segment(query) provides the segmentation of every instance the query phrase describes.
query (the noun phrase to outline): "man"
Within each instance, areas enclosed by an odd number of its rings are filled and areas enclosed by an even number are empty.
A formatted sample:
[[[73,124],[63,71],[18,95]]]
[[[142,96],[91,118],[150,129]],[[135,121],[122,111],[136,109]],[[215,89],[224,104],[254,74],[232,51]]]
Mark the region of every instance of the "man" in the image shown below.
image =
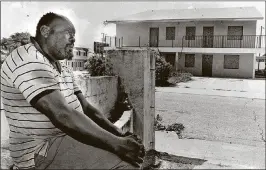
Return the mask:
[[[31,43],[20,47],[13,51],[6,59],[2,66],[1,73],[1,89],[3,101],[3,105],[10,128],[10,150],[14,163],[13,169],[77,169],[102,168],[100,169],[137,168],[143,162],[144,148],[136,136],[131,134],[126,136],[100,113],[88,103],[76,84],[72,71],[63,65],[60,65],[59,60],[68,59],[73,58],[73,50],[75,39],[75,28],[69,19],[63,16],[53,13],[46,13],[40,20],[37,26],[35,38],[31,37]]]

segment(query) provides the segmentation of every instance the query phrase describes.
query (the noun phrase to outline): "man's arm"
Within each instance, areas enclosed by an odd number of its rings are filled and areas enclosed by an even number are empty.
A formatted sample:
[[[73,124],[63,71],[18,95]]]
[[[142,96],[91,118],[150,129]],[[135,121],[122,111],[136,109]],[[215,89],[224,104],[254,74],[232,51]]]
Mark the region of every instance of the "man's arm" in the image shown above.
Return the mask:
[[[97,124],[104,129],[113,134],[117,136],[123,136],[123,131],[118,128],[111,122],[98,110],[94,107],[87,101],[82,93],[76,93],[76,95],[82,106],[84,113],[90,118]]]
[[[49,90],[41,93],[31,100],[31,104],[39,111],[47,116],[55,126],[73,138],[85,144],[90,145],[107,150],[116,154],[123,159],[136,166],[143,162],[142,158],[144,155],[144,146],[135,139],[131,137],[118,137],[107,131],[102,128],[95,123],[87,116],[69,107],[66,101],[59,90]]]
[[[68,135],[79,141],[83,143],[114,152],[116,148],[117,144],[121,143],[121,139],[118,137],[101,128],[88,117],[86,115],[82,114],[74,109],[70,108],[62,95],[59,90],[52,90],[44,92],[47,94],[39,94],[43,97],[38,98],[36,95],[37,100],[32,102],[31,103],[36,109],[47,116],[55,126],[64,132]]]

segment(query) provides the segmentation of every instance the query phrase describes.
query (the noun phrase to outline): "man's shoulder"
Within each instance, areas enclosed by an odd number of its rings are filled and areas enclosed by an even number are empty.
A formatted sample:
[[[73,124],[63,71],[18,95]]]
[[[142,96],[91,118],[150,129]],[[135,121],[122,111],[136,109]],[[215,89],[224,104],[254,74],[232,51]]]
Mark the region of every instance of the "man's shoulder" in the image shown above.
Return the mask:
[[[30,44],[23,45],[18,47],[11,51],[9,55],[8,55],[6,59],[12,59],[14,61],[19,61],[17,62],[25,60],[32,58],[29,56],[32,56],[35,50],[36,53],[36,49],[33,44],[29,43]]]
[[[18,66],[21,64],[28,63],[28,62],[45,63],[49,64],[48,59],[47,59],[38,51],[32,43],[31,43],[24,45],[20,46],[12,51],[8,56],[5,61],[6,62],[11,63],[11,65]]]

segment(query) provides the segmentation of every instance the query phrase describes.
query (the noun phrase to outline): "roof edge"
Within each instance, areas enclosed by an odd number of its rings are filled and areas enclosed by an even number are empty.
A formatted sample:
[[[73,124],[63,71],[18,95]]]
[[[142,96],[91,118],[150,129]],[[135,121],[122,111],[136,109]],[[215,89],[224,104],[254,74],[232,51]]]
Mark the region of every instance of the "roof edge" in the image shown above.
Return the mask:
[[[257,17],[253,18],[208,18],[204,19],[200,18],[188,19],[167,19],[151,20],[109,20],[109,21],[107,20],[103,22],[107,24],[110,23],[114,23],[114,24],[118,23],[122,23],[137,22],[157,22],[174,21],[178,21],[176,22],[181,21],[219,21],[236,20],[242,21],[253,20],[263,20],[263,17]]]

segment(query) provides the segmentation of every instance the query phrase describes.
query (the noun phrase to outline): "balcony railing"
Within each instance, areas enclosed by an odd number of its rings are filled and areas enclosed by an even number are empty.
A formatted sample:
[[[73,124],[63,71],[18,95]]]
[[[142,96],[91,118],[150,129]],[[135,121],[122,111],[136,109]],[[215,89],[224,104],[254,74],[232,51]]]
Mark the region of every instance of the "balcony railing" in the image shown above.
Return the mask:
[[[231,36],[227,35],[217,35],[213,36],[190,36],[176,37],[175,40],[162,40],[158,38],[160,37],[153,37],[150,41],[148,36],[144,37],[139,36],[131,37],[112,37],[106,36],[105,41],[105,43],[108,43],[110,47],[170,47],[172,48],[177,47],[198,48],[261,48],[266,45],[265,44],[265,35],[244,35],[240,36],[232,35]]]

